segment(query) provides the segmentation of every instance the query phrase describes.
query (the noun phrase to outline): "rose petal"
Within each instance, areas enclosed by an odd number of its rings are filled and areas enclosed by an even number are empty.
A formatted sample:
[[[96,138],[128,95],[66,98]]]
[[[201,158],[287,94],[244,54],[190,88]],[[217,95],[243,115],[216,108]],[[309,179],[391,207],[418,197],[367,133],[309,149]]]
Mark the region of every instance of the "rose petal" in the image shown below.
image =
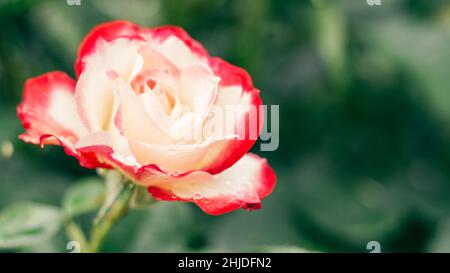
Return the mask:
[[[153,92],[149,91],[139,95],[138,97],[147,114],[153,121],[157,121],[157,126],[166,136],[171,137],[171,129],[174,123],[174,119],[167,115],[161,103],[162,98],[158,98]]]
[[[21,120],[26,132],[19,136],[23,141],[42,145],[49,144],[62,146],[67,154],[76,157],[79,161],[80,165],[87,168],[95,168],[100,167],[109,168],[109,165],[99,162],[96,155],[90,152],[80,153],[74,148],[75,143],[88,133],[80,119],[76,107],[76,103],[74,95],[75,89],[75,81],[66,74],[62,72],[51,72],[28,80],[25,84],[23,98],[22,102],[17,108],[18,115]]]
[[[77,59],[75,63],[75,71],[78,78],[83,71],[85,66],[84,61],[85,58],[95,51],[97,44],[98,40],[101,39],[108,42],[116,39],[122,37],[126,37],[138,40],[143,38],[138,37],[141,30],[139,26],[129,22],[125,21],[114,21],[98,25],[90,31],[82,42],[79,48],[78,53]]]
[[[211,108],[216,98],[218,83],[220,79],[214,76],[211,70],[205,65],[194,65],[181,70],[179,78],[179,91],[178,95],[181,103],[189,107],[191,111],[195,113],[197,117],[196,124],[198,127],[203,122]]]
[[[178,70],[177,69],[173,63],[169,61],[166,57],[153,48],[154,47],[149,44],[144,44],[146,45],[141,46],[138,51],[144,59],[144,64],[142,70],[152,70],[156,69],[163,70],[168,70],[172,72],[176,72]]]
[[[78,115],[74,96],[75,88],[75,81],[66,74],[62,72],[52,72],[30,79],[25,83],[23,97],[21,104],[16,108],[23,125],[27,132],[21,135],[20,138],[31,143],[38,144],[42,135],[53,135],[65,140],[68,144],[74,144],[79,138],[87,133],[86,129],[83,125]]]
[[[224,118],[226,122],[234,119],[238,128],[243,128],[246,130],[239,130],[225,131],[226,134],[235,134],[238,136],[236,140],[232,142],[218,155],[210,158],[210,164],[204,170],[213,174],[217,174],[231,166],[247,153],[254,144],[262,129],[264,116],[260,113],[259,108],[262,103],[258,89],[254,88],[251,78],[245,70],[230,64],[219,58],[209,58],[209,64],[216,76],[220,77],[220,81],[215,102],[215,107],[224,108],[228,106],[239,106],[238,116],[235,111],[222,111],[226,114]]]
[[[120,97],[120,104],[118,113],[116,114],[115,121],[117,126],[127,139],[152,144],[158,144],[162,145],[167,144],[171,144],[171,139],[148,114],[140,99],[133,91],[129,85],[118,79],[115,83],[117,91]]]
[[[99,39],[106,41],[111,41],[122,37],[126,37],[130,39],[137,40],[155,41],[163,47],[167,54],[169,60],[182,65],[185,63],[189,65],[194,61],[201,60],[209,55],[201,44],[194,40],[181,28],[173,26],[165,26],[154,28],[141,28],[137,25],[127,21],[122,21],[118,20],[98,25],[93,29],[89,33],[82,42],[79,48],[77,59],[75,63],[75,71],[78,78],[84,69],[84,59],[95,51],[96,45]]]
[[[78,141],[75,146],[76,149],[81,149],[85,147],[94,146],[103,146],[112,147],[112,143],[110,135],[106,132],[99,131],[85,136]]]
[[[118,103],[115,99],[112,89],[112,84],[113,80],[111,79],[110,72],[127,82],[136,75],[138,71],[142,68],[143,62],[142,56],[137,52],[138,48],[137,44],[127,39],[117,39],[112,42],[107,43],[102,40],[97,46],[95,53],[88,56],[84,59],[85,63],[85,69],[78,80],[76,88],[76,97],[78,105],[78,109],[81,117],[86,126],[93,132],[104,130],[108,130],[111,124],[114,113]]]
[[[186,31],[179,27],[173,26],[163,26],[155,28],[147,29],[142,29],[140,35],[149,41],[156,40],[158,43],[157,49],[173,63],[177,65],[177,67],[181,68],[199,63],[200,62],[206,62],[207,58],[209,55],[202,45],[191,37]]]
[[[205,212],[212,215],[220,215],[242,207],[248,209],[255,209],[260,208],[261,200],[270,194],[275,186],[276,180],[275,174],[265,160],[253,154],[248,154],[230,168],[219,174],[215,175],[211,175],[205,172],[193,172],[184,176],[163,181],[156,185],[153,185],[148,188],[149,192],[158,200],[194,202],[197,205]]]
[[[227,147],[229,141],[233,140],[221,139],[219,140],[213,140],[200,144],[191,144],[163,146],[151,145],[141,142],[129,140],[129,147],[139,163],[143,165],[153,164],[158,166],[164,172],[172,174],[177,173],[181,174],[196,170],[202,170],[208,163],[212,153],[216,155],[223,151],[224,147]]]
[[[166,39],[160,43],[152,44],[153,48],[168,59],[172,63],[178,68],[181,69],[197,64],[201,63],[205,63],[206,61],[198,55],[193,53],[189,47],[181,40],[175,36],[171,36]]]

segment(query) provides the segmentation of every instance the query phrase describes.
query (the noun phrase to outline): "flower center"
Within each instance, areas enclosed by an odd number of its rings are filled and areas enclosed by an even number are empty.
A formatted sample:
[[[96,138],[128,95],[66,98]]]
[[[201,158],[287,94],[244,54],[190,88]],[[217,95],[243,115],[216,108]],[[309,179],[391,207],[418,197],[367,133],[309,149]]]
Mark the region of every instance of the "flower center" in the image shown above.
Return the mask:
[[[163,108],[164,112],[169,115],[172,111],[175,104],[175,99],[173,95],[173,90],[167,90],[171,87],[165,81],[169,80],[161,77],[162,76],[154,71],[144,71],[140,73],[132,80],[131,85],[132,89],[139,95],[143,94],[147,92],[151,92],[155,94]]]

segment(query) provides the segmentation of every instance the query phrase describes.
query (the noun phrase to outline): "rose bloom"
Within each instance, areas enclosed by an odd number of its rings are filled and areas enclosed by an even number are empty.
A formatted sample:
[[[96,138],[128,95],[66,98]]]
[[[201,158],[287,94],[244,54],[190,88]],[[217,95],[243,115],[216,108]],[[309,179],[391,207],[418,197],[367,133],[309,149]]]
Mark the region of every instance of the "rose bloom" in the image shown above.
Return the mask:
[[[247,153],[257,138],[250,138],[251,132],[236,129],[242,125],[248,129],[256,122],[257,137],[263,124],[263,115],[256,110],[256,120],[249,117],[251,110],[262,105],[259,93],[246,71],[219,58],[210,56],[200,43],[194,40],[181,28],[170,26],[151,28],[142,28],[130,22],[116,21],[96,26],[81,43],[75,65],[76,81],[63,72],[51,72],[27,80],[24,87],[23,100],[16,109],[26,132],[19,136],[23,141],[39,145],[52,144],[62,146],[67,154],[76,157],[82,166],[88,168],[114,168],[120,171],[134,183],[148,188],[148,192],[158,200],[194,202],[205,212],[214,215],[222,214],[239,208],[254,209],[260,208],[261,200],[272,192],[276,181],[274,173],[265,160],[256,155]],[[224,111],[224,119],[237,120],[238,126],[230,126],[219,133],[204,128],[212,118],[211,111],[214,107],[238,106],[244,111]]]

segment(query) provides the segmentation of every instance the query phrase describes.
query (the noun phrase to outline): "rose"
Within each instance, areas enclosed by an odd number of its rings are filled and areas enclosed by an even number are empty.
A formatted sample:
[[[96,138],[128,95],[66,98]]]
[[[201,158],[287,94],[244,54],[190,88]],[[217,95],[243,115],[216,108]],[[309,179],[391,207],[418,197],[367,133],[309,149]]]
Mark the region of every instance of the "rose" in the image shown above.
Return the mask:
[[[97,26],[89,33],[80,46],[75,66],[77,81],[62,72],[52,72],[27,80],[24,87],[23,99],[17,110],[26,132],[19,136],[22,140],[36,144],[53,144],[63,146],[66,153],[77,158],[81,166],[89,168],[116,168],[136,184],[147,187],[149,192],[158,200],[183,201],[195,202],[206,213],[217,215],[242,207],[248,209],[259,208],[262,199],[271,193],[275,184],[275,174],[265,160],[253,154],[246,154],[254,143],[261,129],[263,115],[255,110],[261,103],[259,91],[254,88],[250,77],[244,70],[215,57],[211,57],[203,47],[180,28],[169,26],[154,28],[142,28],[129,22],[115,21]],[[230,126],[223,130],[214,130],[215,121],[213,110],[224,110],[228,106],[240,107],[241,111],[222,111],[220,120],[237,121],[237,126]]]

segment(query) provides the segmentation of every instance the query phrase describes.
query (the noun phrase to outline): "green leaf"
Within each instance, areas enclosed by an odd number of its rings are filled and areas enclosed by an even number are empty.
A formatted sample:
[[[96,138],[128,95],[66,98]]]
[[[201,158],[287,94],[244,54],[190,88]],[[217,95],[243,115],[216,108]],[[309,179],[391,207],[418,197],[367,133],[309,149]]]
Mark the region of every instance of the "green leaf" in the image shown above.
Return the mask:
[[[67,191],[63,199],[63,209],[65,216],[70,217],[74,217],[94,210],[100,207],[104,201],[105,195],[105,186],[103,182],[99,179],[95,178],[89,178],[77,183]]]
[[[18,248],[32,245],[39,242],[42,242],[54,236],[58,231],[61,225],[62,221],[60,210],[56,207],[31,203],[22,203],[18,204],[15,204],[3,210],[0,214],[0,248]]]

